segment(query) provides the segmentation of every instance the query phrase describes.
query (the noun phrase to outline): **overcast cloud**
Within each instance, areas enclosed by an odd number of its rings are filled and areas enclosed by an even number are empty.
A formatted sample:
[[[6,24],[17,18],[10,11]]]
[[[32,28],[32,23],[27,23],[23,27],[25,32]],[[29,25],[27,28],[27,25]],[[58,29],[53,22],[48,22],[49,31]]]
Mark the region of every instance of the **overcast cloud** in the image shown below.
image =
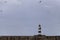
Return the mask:
[[[41,0],[43,2],[39,3],[40,0],[2,0],[0,2],[0,10],[2,10],[0,13],[0,35],[35,35],[39,33],[37,33],[38,29],[38,25],[41,24],[42,26],[42,34],[47,35],[60,35],[60,31],[59,33],[60,29],[60,0]],[[4,1],[7,1],[7,3],[4,3]]]

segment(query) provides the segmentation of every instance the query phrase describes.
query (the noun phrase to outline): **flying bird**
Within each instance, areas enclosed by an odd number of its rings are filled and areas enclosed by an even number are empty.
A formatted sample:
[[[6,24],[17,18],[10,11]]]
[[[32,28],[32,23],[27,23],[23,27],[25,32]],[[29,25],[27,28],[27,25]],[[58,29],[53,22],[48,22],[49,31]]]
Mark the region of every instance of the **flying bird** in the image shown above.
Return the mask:
[[[4,3],[7,3],[7,1],[4,1]]]
[[[41,0],[40,3],[42,2]]]

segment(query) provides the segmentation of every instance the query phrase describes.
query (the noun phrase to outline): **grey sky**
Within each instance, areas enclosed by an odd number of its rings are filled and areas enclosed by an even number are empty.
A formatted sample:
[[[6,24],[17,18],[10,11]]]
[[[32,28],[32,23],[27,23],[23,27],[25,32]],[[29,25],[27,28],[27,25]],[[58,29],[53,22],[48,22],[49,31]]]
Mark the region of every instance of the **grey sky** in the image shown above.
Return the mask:
[[[60,8],[60,0],[42,0],[41,4],[40,2],[39,4],[39,0],[7,0],[7,3],[4,3],[5,0],[3,0],[2,3],[2,5],[0,5],[0,9],[4,10],[2,11],[4,12],[0,12],[1,16],[0,14],[0,35],[36,35],[37,33],[38,28],[38,24],[41,24],[42,26],[42,34],[49,35],[60,35],[60,31],[59,33],[60,29],[60,17],[59,19],[60,15],[60,10],[59,12]]]

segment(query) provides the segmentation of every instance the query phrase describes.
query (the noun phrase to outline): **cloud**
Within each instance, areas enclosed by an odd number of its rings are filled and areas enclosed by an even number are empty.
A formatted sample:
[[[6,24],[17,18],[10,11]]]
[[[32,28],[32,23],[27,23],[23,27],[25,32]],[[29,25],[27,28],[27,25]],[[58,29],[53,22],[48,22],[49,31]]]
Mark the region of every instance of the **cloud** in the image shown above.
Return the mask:
[[[32,35],[37,34],[38,28],[38,24],[41,24],[42,26],[42,34],[50,35],[54,35],[59,34],[58,30],[55,30],[59,28],[60,20],[59,16],[60,18],[60,13],[59,9],[60,11],[60,6],[58,1],[54,0],[56,1],[52,0],[45,0],[47,1],[42,0],[42,1],[41,5],[37,0],[20,0],[20,2],[16,0],[8,0],[7,4],[6,4],[1,7],[3,11],[2,14],[4,15],[0,15],[0,22],[1,26],[0,24],[1,29],[0,30],[3,30],[1,31],[0,32],[1,35],[7,35],[5,34],[10,35]],[[21,1],[21,5],[20,3]],[[18,4],[18,2],[19,2],[19,3]],[[57,26],[59,27],[56,27]],[[53,31],[53,29],[54,29],[54,30]],[[22,30],[22,31],[21,32],[21,30]],[[31,31],[30,32],[30,30],[31,30]],[[45,30],[46,30],[46,31],[45,32]]]

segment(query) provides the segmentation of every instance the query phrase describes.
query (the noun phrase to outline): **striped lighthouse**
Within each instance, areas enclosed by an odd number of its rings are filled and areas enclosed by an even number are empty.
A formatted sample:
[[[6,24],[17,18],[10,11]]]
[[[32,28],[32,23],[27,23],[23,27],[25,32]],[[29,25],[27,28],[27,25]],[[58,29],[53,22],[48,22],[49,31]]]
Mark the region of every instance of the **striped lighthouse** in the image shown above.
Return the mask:
[[[41,35],[41,25],[39,23],[38,28],[38,35]]]

